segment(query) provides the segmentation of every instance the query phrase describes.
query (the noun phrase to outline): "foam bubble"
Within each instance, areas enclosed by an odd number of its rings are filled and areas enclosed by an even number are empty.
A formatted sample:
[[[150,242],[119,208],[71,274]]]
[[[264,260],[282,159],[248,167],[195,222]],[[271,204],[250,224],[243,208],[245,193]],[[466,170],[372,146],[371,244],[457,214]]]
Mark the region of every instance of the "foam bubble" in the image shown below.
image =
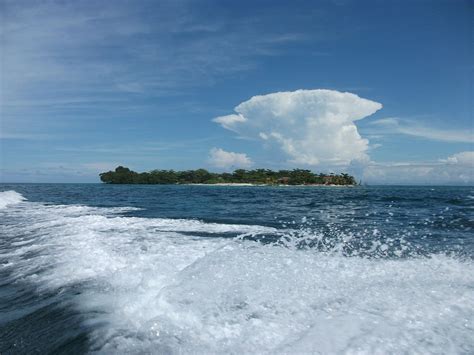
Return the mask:
[[[306,230],[298,232],[259,226],[210,223],[194,220],[127,217],[119,215],[127,209],[78,206],[49,206],[26,202],[21,209],[7,209],[1,212],[16,222],[4,225],[3,233],[10,237],[11,247],[0,255],[4,270],[8,270],[16,282],[27,282],[36,286],[39,291],[67,292],[79,288],[81,292],[72,292],[73,305],[86,317],[92,351],[111,353],[141,352],[184,353],[434,353],[468,353],[474,351],[472,336],[474,328],[474,266],[472,261],[434,254],[427,257],[376,258],[340,252],[352,239],[343,233],[332,243],[323,235]],[[278,243],[265,244],[246,240],[246,236],[266,233],[284,235]],[[387,251],[387,243],[381,241],[373,247],[382,254]],[[309,246],[315,243],[324,247],[300,248],[301,236]],[[226,232],[237,238],[219,238]]]
[[[392,260],[353,258],[264,246],[256,247],[248,243],[228,245],[200,259],[179,274],[179,281],[162,291],[151,307],[162,311],[154,320],[144,324],[145,329],[151,325],[158,335],[154,342],[187,352],[198,351],[248,353],[263,352],[280,353],[331,353],[357,351],[369,353],[378,352],[435,352],[441,349],[459,352],[472,346],[471,337],[474,301],[470,288],[474,280],[472,264],[467,264],[439,255],[428,259]],[[114,339],[120,344],[121,339]]]

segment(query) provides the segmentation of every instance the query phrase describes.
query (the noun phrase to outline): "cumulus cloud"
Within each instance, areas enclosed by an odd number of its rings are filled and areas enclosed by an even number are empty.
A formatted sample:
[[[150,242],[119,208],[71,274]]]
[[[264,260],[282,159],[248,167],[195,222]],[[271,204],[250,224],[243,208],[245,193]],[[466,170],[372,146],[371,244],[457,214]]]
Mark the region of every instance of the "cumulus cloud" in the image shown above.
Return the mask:
[[[369,147],[368,140],[361,137],[354,122],[371,115],[383,107],[380,103],[361,98],[351,93],[317,89],[319,90],[299,90],[292,92],[279,92],[266,95],[255,96],[235,107],[235,114],[213,118],[214,122],[218,123],[224,128],[237,133],[242,137],[253,138],[261,141],[268,146],[275,146],[284,154],[288,161],[294,164],[307,165],[327,164],[332,165],[347,165],[354,161],[369,161],[367,151]]]
[[[246,168],[250,167],[253,163],[251,159],[247,155],[243,153],[228,152],[220,148],[213,148],[210,152],[209,159],[209,163],[214,166],[220,168]]]
[[[445,159],[440,160],[441,162],[445,162],[449,164],[453,164],[469,166],[474,169],[474,151],[465,151],[463,152],[457,153]]]
[[[414,163],[407,162],[389,163],[372,163],[363,170],[363,180],[369,183],[402,184],[424,184],[429,185],[450,184],[464,184],[469,185],[474,183],[474,151],[467,151],[454,154],[444,159],[440,159],[436,162]]]

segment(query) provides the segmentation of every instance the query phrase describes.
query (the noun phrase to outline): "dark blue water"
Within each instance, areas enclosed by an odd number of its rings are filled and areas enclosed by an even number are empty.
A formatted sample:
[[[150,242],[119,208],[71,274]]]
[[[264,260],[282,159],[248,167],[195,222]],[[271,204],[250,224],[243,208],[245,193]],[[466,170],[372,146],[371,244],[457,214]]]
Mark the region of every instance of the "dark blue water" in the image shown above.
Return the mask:
[[[106,185],[84,184],[2,184],[0,195],[0,353],[302,353],[392,352],[453,353],[472,353],[474,322],[474,187],[264,187]]]

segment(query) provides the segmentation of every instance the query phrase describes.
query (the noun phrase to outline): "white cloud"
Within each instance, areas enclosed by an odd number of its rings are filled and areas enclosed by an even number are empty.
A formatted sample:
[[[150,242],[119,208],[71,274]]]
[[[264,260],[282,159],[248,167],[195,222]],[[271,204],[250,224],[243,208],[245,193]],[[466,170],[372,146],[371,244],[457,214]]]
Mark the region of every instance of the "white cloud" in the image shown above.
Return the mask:
[[[451,164],[455,164],[469,166],[474,169],[474,151],[466,151],[458,153],[457,153],[447,158],[448,159],[441,160],[441,162],[445,162]]]
[[[376,144],[371,144],[369,147],[370,150],[374,150],[383,146],[383,145],[379,143],[374,143]]]
[[[440,159],[436,162],[415,163],[405,162],[381,163],[372,163],[365,167],[362,177],[363,181],[370,183],[401,184],[424,184],[428,185],[457,184],[474,184],[474,151],[464,151],[453,155],[444,159]]]
[[[382,132],[386,134],[401,134],[423,138],[431,140],[448,142],[469,143],[474,142],[474,135],[472,130],[456,130],[442,129],[431,127],[427,127],[421,124],[415,122],[394,117],[390,117],[377,120],[371,123],[373,127],[377,127],[377,132]]]
[[[0,140],[47,140],[55,138],[53,135],[36,133],[35,134],[23,133],[16,133],[0,132]]]
[[[234,126],[239,123],[246,122],[247,120],[246,118],[241,115],[232,114],[230,115],[222,116],[214,118],[213,121],[222,125],[222,127],[226,128],[226,129],[234,131]]]
[[[361,98],[355,94],[330,90],[298,90],[293,92],[279,92],[266,95],[255,96],[235,107],[236,114],[218,117],[213,120],[229,130],[236,132],[241,136],[260,140],[270,146],[276,146],[292,164],[309,165],[327,164],[332,165],[347,165],[354,160],[367,161],[368,140],[361,137],[354,122],[371,115],[383,107],[380,103]]]
[[[220,148],[213,148],[210,152],[209,159],[209,163],[214,166],[220,168],[246,168],[250,167],[253,163],[247,155],[243,153],[227,152]]]
[[[135,2],[117,0],[112,2],[100,1],[73,2],[42,1],[25,3],[12,0],[5,0],[1,10],[7,13],[0,27],[0,39],[2,55],[2,82],[8,90],[4,90],[2,104],[21,101],[28,103],[46,103],[52,99],[61,99],[65,104],[79,96],[84,97],[84,104],[105,100],[113,95],[126,103],[132,101],[130,93],[152,96],[174,93],[185,88],[200,87],[211,84],[228,74],[249,70],[255,66],[257,57],[271,55],[286,48],[288,44],[309,39],[300,33],[284,30],[277,26],[268,26],[269,19],[262,18],[249,22],[247,16],[226,18],[204,15],[187,1]],[[42,106],[27,112],[27,116],[37,116],[39,108],[43,113],[46,108]],[[68,105],[60,108],[67,111]]]

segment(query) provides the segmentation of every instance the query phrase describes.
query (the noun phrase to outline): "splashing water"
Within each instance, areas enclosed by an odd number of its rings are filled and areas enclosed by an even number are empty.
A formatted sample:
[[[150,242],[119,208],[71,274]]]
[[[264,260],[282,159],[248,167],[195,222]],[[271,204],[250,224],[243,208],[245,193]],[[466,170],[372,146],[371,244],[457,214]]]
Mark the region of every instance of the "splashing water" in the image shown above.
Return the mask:
[[[305,217],[298,223],[280,222],[279,226],[208,222],[201,220],[131,216],[146,212],[139,208],[122,206],[102,207],[27,202],[19,193],[9,191],[0,193],[3,208],[0,212],[2,240],[0,246],[1,279],[6,291],[2,291],[1,352],[27,352],[35,349],[111,353],[352,353],[469,353],[474,351],[472,336],[474,328],[474,267],[472,259],[455,253],[441,253],[413,240],[404,229],[390,236],[373,223],[370,228],[319,222]],[[50,342],[40,341],[47,334]]]
[[[9,205],[15,204],[25,200],[25,198],[20,194],[15,191],[3,191],[1,192],[0,193],[0,209],[4,209],[5,208]]]

